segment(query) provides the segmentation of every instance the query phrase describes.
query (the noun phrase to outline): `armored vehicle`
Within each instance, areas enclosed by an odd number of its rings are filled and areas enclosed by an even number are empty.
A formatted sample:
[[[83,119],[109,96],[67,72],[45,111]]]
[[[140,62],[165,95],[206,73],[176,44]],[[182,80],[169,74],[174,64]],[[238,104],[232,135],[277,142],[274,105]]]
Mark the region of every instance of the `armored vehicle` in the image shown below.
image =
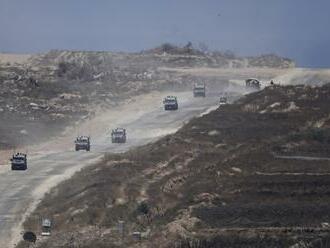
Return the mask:
[[[41,235],[44,236],[50,236],[51,234],[51,229],[52,223],[50,219],[42,219],[42,231]]]
[[[18,153],[14,154],[10,160],[11,160],[11,169],[14,170],[26,170],[27,168],[27,155],[22,153]]]
[[[194,85],[193,92],[194,97],[205,97],[206,95],[206,88],[204,83],[198,83]]]
[[[125,143],[126,141],[126,129],[122,128],[115,128],[117,129],[113,129],[111,133],[112,143]]]
[[[219,105],[222,106],[222,105],[226,105],[227,103],[227,97],[223,96],[221,97],[220,98]]]
[[[76,151],[83,150],[90,151],[90,137],[88,136],[78,136],[75,141],[75,149]]]
[[[165,97],[163,101],[165,111],[166,110],[177,110],[178,108],[178,104],[177,97],[173,96],[169,96]]]
[[[246,88],[250,89],[259,90],[260,88],[260,81],[258,79],[250,78],[251,79],[247,79],[245,80],[246,86]]]

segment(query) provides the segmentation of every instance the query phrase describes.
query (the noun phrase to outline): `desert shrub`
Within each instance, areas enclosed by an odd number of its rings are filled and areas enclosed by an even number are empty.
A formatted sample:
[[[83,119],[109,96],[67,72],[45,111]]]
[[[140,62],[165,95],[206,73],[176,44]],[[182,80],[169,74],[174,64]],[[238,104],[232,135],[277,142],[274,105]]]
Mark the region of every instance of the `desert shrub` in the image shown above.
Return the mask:
[[[288,141],[292,141],[311,140],[316,141],[322,143],[330,143],[330,130],[326,129],[318,128],[312,128],[314,129],[310,129],[304,132],[294,132],[288,135]]]
[[[330,131],[327,129],[315,128],[310,130],[308,136],[313,140],[317,141],[321,143],[330,143]]]
[[[148,204],[146,203],[148,202],[142,202],[138,205],[137,210],[137,212],[141,214],[145,214],[144,215],[148,214],[150,209]]]

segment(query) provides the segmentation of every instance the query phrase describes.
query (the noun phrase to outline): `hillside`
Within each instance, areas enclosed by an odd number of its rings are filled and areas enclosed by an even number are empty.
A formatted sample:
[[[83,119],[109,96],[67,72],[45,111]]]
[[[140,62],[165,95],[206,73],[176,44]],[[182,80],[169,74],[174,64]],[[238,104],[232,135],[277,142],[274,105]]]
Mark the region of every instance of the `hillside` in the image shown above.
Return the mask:
[[[330,84],[319,87],[301,86],[272,86],[258,92],[247,95],[233,104],[223,106],[204,116],[194,119],[181,128],[177,133],[167,136],[156,142],[130,151],[123,154],[107,154],[102,163],[84,169],[69,180],[56,187],[48,194],[25,224],[25,229],[40,232],[36,219],[40,216],[51,216],[55,224],[52,237],[37,241],[37,247],[67,247],[72,244],[81,247],[193,247],[199,248],[214,247],[326,247],[329,242],[330,215],[329,194],[330,170],[330,113],[329,106]],[[124,221],[123,237],[117,227],[119,221]],[[140,232],[142,239],[138,241],[132,237],[132,232]],[[22,242],[18,247],[28,247]]]
[[[237,67],[248,65],[246,61],[252,59],[233,58],[224,54],[208,54],[200,52],[187,53],[185,49],[167,54],[159,54],[158,52],[124,53],[76,51],[63,51],[55,50],[42,54],[21,56],[20,55],[0,55],[0,134],[2,138],[0,144],[0,150],[12,148],[43,141],[59,134],[69,125],[73,125],[79,121],[89,118],[99,111],[123,103],[133,96],[140,95],[156,90],[170,89],[175,90],[191,89],[191,85],[200,79],[198,77],[179,74],[162,70],[159,68],[198,67],[210,67],[214,68],[229,67]],[[252,66],[284,68],[294,66],[287,64],[288,60],[274,56],[268,60],[262,59],[263,63],[253,62]],[[215,82],[214,78],[207,76],[204,80],[211,84]]]

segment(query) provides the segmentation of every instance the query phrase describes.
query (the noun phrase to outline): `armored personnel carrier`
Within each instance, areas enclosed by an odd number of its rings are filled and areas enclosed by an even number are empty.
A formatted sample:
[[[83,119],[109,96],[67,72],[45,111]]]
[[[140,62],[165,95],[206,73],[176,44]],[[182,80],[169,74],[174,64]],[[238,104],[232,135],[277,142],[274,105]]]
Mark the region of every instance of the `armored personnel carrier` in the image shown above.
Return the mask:
[[[88,136],[78,136],[75,141],[75,149],[76,151],[83,150],[90,151],[90,137]]]
[[[221,98],[220,96],[219,104],[220,106],[228,104],[227,103],[227,97],[223,96]]]
[[[177,110],[178,108],[178,104],[177,97],[175,96],[169,96],[165,97],[163,101],[165,111],[166,110]]]
[[[26,170],[27,168],[27,155],[22,153],[15,153],[17,154],[13,154],[12,158],[10,159],[11,163],[11,169],[14,170]]]
[[[49,236],[51,235],[51,231],[52,223],[50,219],[42,219],[42,223],[41,227],[42,231],[41,235],[44,236]]]
[[[260,81],[259,80],[254,78],[249,78],[251,79],[246,79],[245,81],[247,90],[248,89],[259,90],[261,85]]]
[[[205,97],[206,95],[206,90],[205,83],[197,83],[194,85],[193,92],[193,96],[196,97]]]
[[[111,133],[112,143],[126,143],[126,129],[122,128],[115,128],[117,129],[113,129]]]

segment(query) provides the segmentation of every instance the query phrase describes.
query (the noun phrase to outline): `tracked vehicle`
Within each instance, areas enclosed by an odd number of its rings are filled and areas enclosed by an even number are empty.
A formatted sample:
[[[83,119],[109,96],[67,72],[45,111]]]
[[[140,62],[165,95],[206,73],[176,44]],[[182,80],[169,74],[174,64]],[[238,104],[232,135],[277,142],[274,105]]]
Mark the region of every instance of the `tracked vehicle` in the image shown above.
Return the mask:
[[[41,235],[44,236],[49,236],[51,235],[51,231],[52,223],[50,219],[42,219],[42,226],[41,224],[42,231]]]
[[[165,97],[163,101],[165,111],[166,110],[177,110],[178,108],[178,104],[177,97],[175,96],[169,96]]]
[[[249,89],[256,90],[260,90],[261,84],[259,80],[254,78],[249,78],[251,79],[247,79],[245,80],[246,88]]]
[[[75,149],[76,151],[83,150],[90,151],[90,137],[88,136],[78,136],[75,141]]]
[[[196,97],[205,97],[206,95],[206,90],[205,83],[197,83],[194,85],[193,92],[193,96]]]
[[[15,153],[17,154],[13,154],[12,158],[10,159],[11,163],[11,169],[14,170],[26,170],[27,168],[27,155],[23,153]]]
[[[219,104],[220,106],[228,104],[227,103],[227,97],[223,96],[221,98],[220,96]]]
[[[122,128],[115,128],[117,129],[113,129],[111,133],[112,143],[126,143],[126,129]]]

